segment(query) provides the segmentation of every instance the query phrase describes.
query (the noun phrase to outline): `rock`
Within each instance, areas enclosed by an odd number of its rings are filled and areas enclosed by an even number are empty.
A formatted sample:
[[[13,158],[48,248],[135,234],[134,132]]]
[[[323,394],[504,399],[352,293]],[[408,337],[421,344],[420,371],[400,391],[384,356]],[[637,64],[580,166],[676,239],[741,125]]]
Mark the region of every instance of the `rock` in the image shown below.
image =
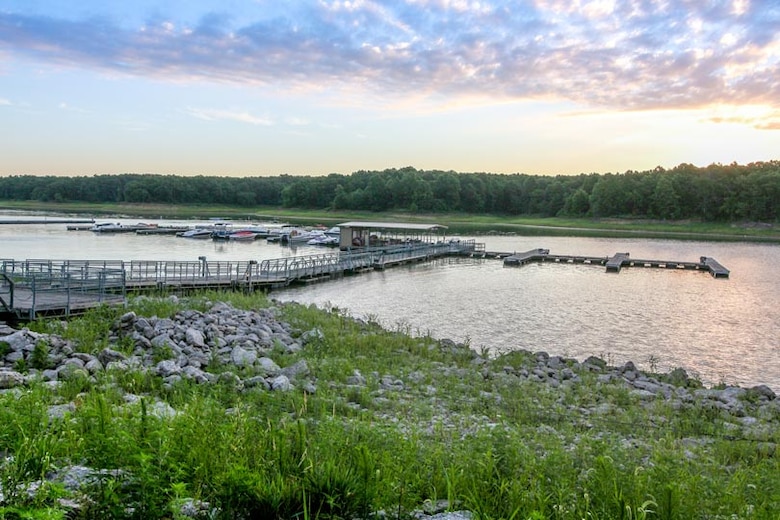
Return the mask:
[[[25,356],[23,350],[16,350],[18,351],[13,351],[9,353],[5,356],[5,361],[12,365],[19,361],[24,359]]]
[[[294,388],[292,384],[288,378],[284,375],[279,375],[271,380],[270,383],[271,389],[275,391],[280,391],[284,392],[293,390]]]
[[[167,403],[160,401],[155,401],[148,409],[149,415],[162,419],[167,419],[175,417],[179,413]]]
[[[166,378],[172,375],[177,375],[181,373],[182,369],[175,361],[171,360],[164,360],[157,363],[155,369],[156,373],[162,377]]]
[[[237,389],[242,389],[244,386],[243,382],[239,376],[231,372],[223,372],[218,376],[217,381],[218,383],[233,387]]]
[[[367,383],[365,378],[358,369],[353,370],[353,375],[347,377],[346,382],[347,385],[358,386],[366,386]]]
[[[50,480],[61,483],[66,490],[72,492],[80,491],[85,486],[96,482],[99,477],[108,476],[119,479],[124,473],[121,469],[107,470],[95,470],[85,466],[75,465],[62,468],[51,476]]]
[[[206,346],[204,337],[201,331],[191,327],[186,330],[185,335],[185,340],[188,344],[202,349]]]
[[[270,390],[271,386],[269,382],[262,376],[254,376],[244,380],[244,386],[248,388],[261,387],[266,390]]]
[[[175,343],[171,339],[168,334],[158,334],[151,339],[150,342],[152,346],[157,348],[166,347],[166,346],[170,347]]]
[[[258,359],[257,363],[259,367],[258,373],[264,375],[264,377],[274,377],[281,373],[281,368],[271,359],[267,357],[262,357]]]
[[[121,316],[119,319],[121,327],[122,326],[127,326],[131,324],[135,321],[137,317],[135,312],[131,311],[129,311]]]
[[[219,512],[216,508],[212,508],[209,502],[188,498],[183,500],[178,509],[178,512],[180,517],[197,519],[216,518]]]
[[[209,382],[210,380],[209,375],[205,372],[195,367],[190,365],[183,368],[181,373],[185,378],[190,379],[200,384]]]
[[[23,385],[25,381],[24,376],[20,373],[15,371],[5,370],[0,370],[0,389],[8,389],[17,387]]]
[[[281,373],[286,376],[291,380],[295,380],[301,378],[306,377],[310,375],[310,370],[307,363],[305,359],[302,359],[291,365],[282,369]]]
[[[319,328],[315,328],[310,330],[306,332],[301,336],[301,340],[304,345],[308,344],[315,341],[321,341],[325,339],[325,335]]]
[[[70,358],[58,367],[58,379],[65,380],[75,380],[89,377],[89,373],[84,367],[84,362],[77,358]]]
[[[41,376],[44,381],[56,381],[58,378],[58,371],[55,369],[46,369],[41,372]]]
[[[752,397],[752,396],[756,396],[759,398],[764,398],[770,401],[775,400],[777,396],[773,390],[766,385],[759,385],[750,388],[747,390],[747,394]]]
[[[94,374],[104,371],[104,366],[99,360],[95,358],[86,363],[84,367],[90,374]]]
[[[5,323],[4,322],[0,322],[0,336],[6,336],[14,333],[15,329],[12,328]]]
[[[98,354],[97,359],[101,362],[103,366],[109,365],[109,363],[126,359],[126,356],[120,352],[109,348],[105,348]]]
[[[74,412],[76,408],[75,404],[71,402],[71,403],[50,406],[47,411],[47,414],[50,420],[60,419],[64,418],[66,414]]]
[[[668,376],[671,384],[675,386],[681,387],[685,387],[689,386],[690,380],[686,371],[682,368],[678,367],[671,371]]]
[[[399,379],[394,378],[389,375],[383,375],[380,380],[380,386],[385,389],[402,390],[404,389],[404,383]]]
[[[22,351],[25,347],[31,343],[30,339],[27,335],[28,329],[21,329],[23,330],[16,331],[9,335],[7,335],[1,340],[8,344],[11,351]]]
[[[252,366],[257,360],[257,353],[253,351],[247,350],[239,346],[237,346],[232,349],[230,356],[231,362],[235,365],[239,367]]]

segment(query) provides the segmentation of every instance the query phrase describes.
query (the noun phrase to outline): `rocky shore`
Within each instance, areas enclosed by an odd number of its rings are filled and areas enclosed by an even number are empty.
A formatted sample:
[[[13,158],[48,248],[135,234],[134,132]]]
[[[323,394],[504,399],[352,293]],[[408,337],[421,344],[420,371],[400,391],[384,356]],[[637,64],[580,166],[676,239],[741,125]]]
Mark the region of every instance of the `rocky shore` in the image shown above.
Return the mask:
[[[312,362],[306,359],[307,345],[324,339],[320,329],[299,330],[281,319],[280,306],[256,310],[241,310],[225,303],[213,303],[206,312],[191,310],[180,311],[172,318],[143,317],[129,311],[114,322],[105,347],[96,352],[56,335],[33,332],[27,328],[15,329],[0,323],[0,391],[18,393],[39,382],[55,387],[75,378],[98,380],[102,374],[133,370],[160,377],[164,385],[171,386],[184,379],[203,385],[230,384],[238,391],[297,392],[316,394],[320,386],[342,384],[357,388],[366,387],[372,379],[381,388],[374,398],[381,399],[388,392],[429,397],[431,407],[436,409],[436,374],[432,379],[416,373],[395,374],[389,366],[386,373],[363,374],[358,369],[344,382],[318,380]],[[519,380],[546,386],[551,391],[575,388],[585,380],[596,383],[595,388],[625,391],[630,399],[650,408],[662,401],[673,409],[699,407],[718,415],[736,436],[761,442],[777,429],[780,407],[775,391],[764,385],[747,388],[728,386],[707,389],[679,368],[667,374],[648,374],[639,370],[631,362],[616,367],[595,356],[581,361],[540,352],[518,352],[494,359],[483,356],[449,340],[440,340],[436,348],[471,358],[470,370],[487,380]],[[74,493],[101,472],[74,463],[46,476]],[[567,402],[562,412],[576,416],[585,424],[597,418],[612,416],[620,405],[592,400],[587,403]],[[418,518],[455,519],[471,518],[468,511],[446,512],[453,505],[445,503],[422,508],[414,513]],[[60,420],[76,409],[75,401],[50,406],[48,413],[52,421]],[[191,501],[182,506],[181,515],[201,518],[210,507],[206,504]],[[157,400],[149,411],[159,417],[171,417],[179,413],[167,403]],[[442,408],[436,418],[437,423],[457,427],[460,419]],[[123,397],[128,404],[139,400],[142,396],[127,394]],[[442,373],[455,369],[443,365]],[[297,361],[288,362],[293,354]]]

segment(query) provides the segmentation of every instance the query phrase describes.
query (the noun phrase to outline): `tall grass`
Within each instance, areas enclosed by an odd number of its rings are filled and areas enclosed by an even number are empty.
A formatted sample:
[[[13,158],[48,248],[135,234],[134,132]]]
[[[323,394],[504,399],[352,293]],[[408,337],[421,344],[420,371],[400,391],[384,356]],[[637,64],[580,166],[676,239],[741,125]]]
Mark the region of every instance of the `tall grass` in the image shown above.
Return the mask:
[[[382,510],[385,518],[409,518],[412,511],[445,500],[450,509],[468,509],[481,519],[601,519],[776,518],[780,507],[780,464],[777,457],[778,417],[769,418],[769,437],[758,442],[727,437],[726,418],[710,410],[643,404],[619,388],[599,384],[595,377],[582,373],[583,384],[555,389],[505,374],[502,367],[523,364],[522,356],[477,361],[471,351],[443,349],[430,338],[418,338],[355,321],[337,309],[326,312],[310,307],[284,304],[281,313],[299,332],[317,328],[324,336],[285,360],[290,363],[305,357],[316,379],[317,393],[273,393],[255,388],[239,390],[229,385],[197,385],[186,380],[167,387],[145,372],[105,373],[92,380],[50,386],[40,383],[0,394],[0,449],[7,455],[0,472],[7,518],[61,518],[65,510],[56,499],[74,494],[55,485],[31,496],[28,485],[74,463],[103,471],[80,490],[90,498],[71,518],[176,518],[183,498],[208,503],[203,518],[370,518]],[[263,295],[207,293],[190,300],[141,298],[126,309],[147,316],[171,317],[184,308],[207,309],[210,302],[228,301],[247,310],[272,305]],[[40,329],[59,331],[88,352],[107,345],[111,324],[124,310],[101,309],[66,323],[37,324]],[[66,403],[75,405],[62,419],[49,417],[49,406]],[[577,411],[598,403],[610,405],[612,413],[601,415]],[[364,387],[346,384],[357,370],[366,380]],[[175,415],[157,414],[161,402],[176,409]],[[125,400],[125,393],[135,394],[141,399]]]

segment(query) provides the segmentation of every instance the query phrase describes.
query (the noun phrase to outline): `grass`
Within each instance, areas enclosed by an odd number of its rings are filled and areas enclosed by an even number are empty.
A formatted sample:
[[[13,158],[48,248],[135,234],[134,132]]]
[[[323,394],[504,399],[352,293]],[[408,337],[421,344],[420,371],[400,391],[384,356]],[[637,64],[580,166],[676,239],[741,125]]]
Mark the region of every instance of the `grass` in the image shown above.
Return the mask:
[[[581,373],[582,384],[552,387],[513,376],[510,369],[522,367],[528,359],[520,352],[495,360],[478,358],[467,348],[443,348],[431,338],[412,337],[353,320],[338,309],[327,311],[301,305],[284,305],[283,317],[300,332],[319,328],[324,338],[307,344],[300,353],[286,355],[285,365],[306,358],[317,381],[317,393],[276,393],[254,388],[241,391],[230,385],[198,385],[185,381],[167,386],[151,375],[139,372],[107,373],[55,387],[41,383],[0,394],[0,450],[10,455],[0,467],[4,500],[0,518],[64,518],[59,499],[75,494],[54,484],[31,496],[26,485],[68,465],[79,464],[105,471],[83,490],[90,499],[75,518],[180,518],[179,507],[188,500],[208,502],[201,518],[371,518],[380,510],[386,518],[407,519],[411,513],[446,499],[449,509],[470,509],[478,519],[771,519],[780,512],[780,463],[776,447],[780,440],[780,411],[767,418],[769,437],[754,441],[735,431],[736,420],[713,410],[692,406],[677,408],[663,401],[644,403],[620,387],[599,383],[596,374]],[[97,352],[106,345],[119,310],[101,309],[70,321],[65,329],[59,322],[35,322],[36,330],[62,332],[84,352]],[[262,295],[208,293],[186,300],[141,298],[128,309],[144,316],[172,317],[185,308],[206,309],[211,301],[229,301],[238,308],[253,309],[273,305]],[[76,406],[63,420],[49,418],[49,406],[71,402]],[[156,402],[165,402],[178,412],[170,417],[152,413]],[[357,371],[365,378],[365,386],[347,384]],[[125,392],[141,396],[136,402],[126,402]]]
[[[449,227],[449,232],[466,234],[498,232],[548,236],[553,235],[615,237],[630,235],[651,238],[699,239],[720,240],[746,240],[780,242],[780,231],[776,225],[752,225],[755,223],[712,223],[693,221],[659,221],[632,218],[620,219],[567,218],[555,217],[544,218],[458,213],[425,214],[398,212],[348,212],[272,207],[257,207],[245,208],[230,206],[208,205],[111,204],[63,203],[28,201],[0,201],[0,208],[7,209],[72,213],[96,217],[122,215],[130,217],[151,218],[203,219],[217,216],[240,220],[281,220],[299,224],[321,224],[329,226],[348,220],[393,221],[442,224]]]

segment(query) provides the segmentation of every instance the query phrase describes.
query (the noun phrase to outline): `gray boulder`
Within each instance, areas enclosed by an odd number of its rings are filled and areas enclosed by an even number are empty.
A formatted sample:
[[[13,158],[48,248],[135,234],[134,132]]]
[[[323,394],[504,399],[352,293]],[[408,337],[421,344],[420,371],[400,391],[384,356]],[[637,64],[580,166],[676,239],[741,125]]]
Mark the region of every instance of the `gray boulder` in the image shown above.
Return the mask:
[[[0,370],[0,389],[8,389],[13,388],[24,385],[25,380],[24,376],[20,373],[15,371],[7,370]]]

